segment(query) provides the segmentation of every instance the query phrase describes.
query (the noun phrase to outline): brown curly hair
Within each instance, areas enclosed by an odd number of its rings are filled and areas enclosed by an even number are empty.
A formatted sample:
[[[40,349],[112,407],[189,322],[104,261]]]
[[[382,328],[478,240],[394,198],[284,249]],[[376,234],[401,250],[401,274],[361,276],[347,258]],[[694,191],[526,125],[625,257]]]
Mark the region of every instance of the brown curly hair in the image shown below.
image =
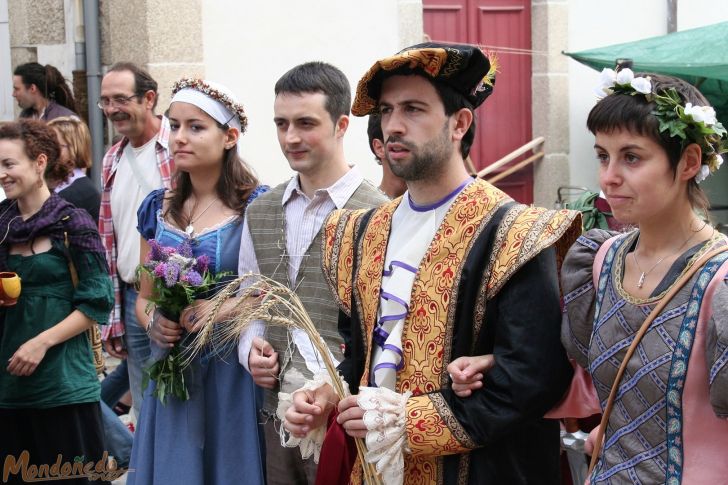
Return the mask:
[[[42,154],[46,154],[47,162],[44,174],[46,181],[63,181],[71,174],[74,168],[73,161],[60,162],[60,147],[55,132],[45,122],[32,119],[22,119],[0,125],[0,139],[19,140],[23,142],[25,154],[34,162]]]

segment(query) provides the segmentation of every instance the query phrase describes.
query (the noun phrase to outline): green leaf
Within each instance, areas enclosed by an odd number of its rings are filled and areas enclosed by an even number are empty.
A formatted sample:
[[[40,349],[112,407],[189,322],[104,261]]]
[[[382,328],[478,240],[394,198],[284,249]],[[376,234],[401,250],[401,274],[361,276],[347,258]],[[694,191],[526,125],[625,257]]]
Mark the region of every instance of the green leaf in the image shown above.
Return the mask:
[[[148,370],[149,378],[156,382],[156,387],[153,394],[162,404],[166,404],[167,398],[171,395],[183,401],[189,400],[189,393],[185,383],[184,375],[185,367],[182,363],[180,346],[176,344],[165,358],[151,365]]]

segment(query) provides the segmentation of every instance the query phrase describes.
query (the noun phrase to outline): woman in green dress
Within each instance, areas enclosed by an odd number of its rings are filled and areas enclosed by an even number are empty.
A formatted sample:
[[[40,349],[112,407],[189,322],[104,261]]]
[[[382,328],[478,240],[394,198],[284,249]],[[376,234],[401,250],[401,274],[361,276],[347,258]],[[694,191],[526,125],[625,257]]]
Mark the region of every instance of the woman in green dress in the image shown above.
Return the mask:
[[[94,473],[107,470],[99,404],[100,389],[87,332],[97,322],[105,325],[113,305],[112,287],[97,230],[89,215],[49,191],[44,179],[58,175],[60,149],[54,132],[42,122],[31,119],[0,125],[0,182],[7,198],[0,205],[0,271],[18,273],[22,282],[21,293],[16,304],[0,300],[0,433],[0,456],[5,457],[4,467],[11,460],[10,483],[33,479],[64,479],[62,483],[86,483],[90,480],[112,478],[107,475]]]

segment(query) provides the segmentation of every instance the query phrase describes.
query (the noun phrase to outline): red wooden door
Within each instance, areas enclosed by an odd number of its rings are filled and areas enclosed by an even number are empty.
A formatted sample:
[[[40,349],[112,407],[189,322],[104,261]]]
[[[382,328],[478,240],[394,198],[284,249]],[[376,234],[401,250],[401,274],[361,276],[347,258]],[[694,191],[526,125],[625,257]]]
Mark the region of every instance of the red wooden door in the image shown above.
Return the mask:
[[[531,48],[531,25],[530,0],[423,0],[424,16],[424,32],[434,41],[476,44],[496,53],[500,65],[494,92],[477,111],[477,135],[470,154],[476,168],[481,169],[531,140],[532,136],[531,93],[531,56],[526,54]],[[520,202],[533,203],[533,168],[529,166],[495,184]]]

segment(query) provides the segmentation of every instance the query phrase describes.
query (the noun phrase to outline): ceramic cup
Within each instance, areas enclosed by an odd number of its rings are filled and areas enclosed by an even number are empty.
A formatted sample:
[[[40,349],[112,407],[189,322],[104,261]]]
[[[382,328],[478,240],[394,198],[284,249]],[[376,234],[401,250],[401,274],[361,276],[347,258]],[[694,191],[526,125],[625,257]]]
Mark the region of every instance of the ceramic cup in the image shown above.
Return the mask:
[[[3,306],[11,306],[16,304],[21,292],[21,279],[16,272],[0,272],[0,299],[3,302]]]

